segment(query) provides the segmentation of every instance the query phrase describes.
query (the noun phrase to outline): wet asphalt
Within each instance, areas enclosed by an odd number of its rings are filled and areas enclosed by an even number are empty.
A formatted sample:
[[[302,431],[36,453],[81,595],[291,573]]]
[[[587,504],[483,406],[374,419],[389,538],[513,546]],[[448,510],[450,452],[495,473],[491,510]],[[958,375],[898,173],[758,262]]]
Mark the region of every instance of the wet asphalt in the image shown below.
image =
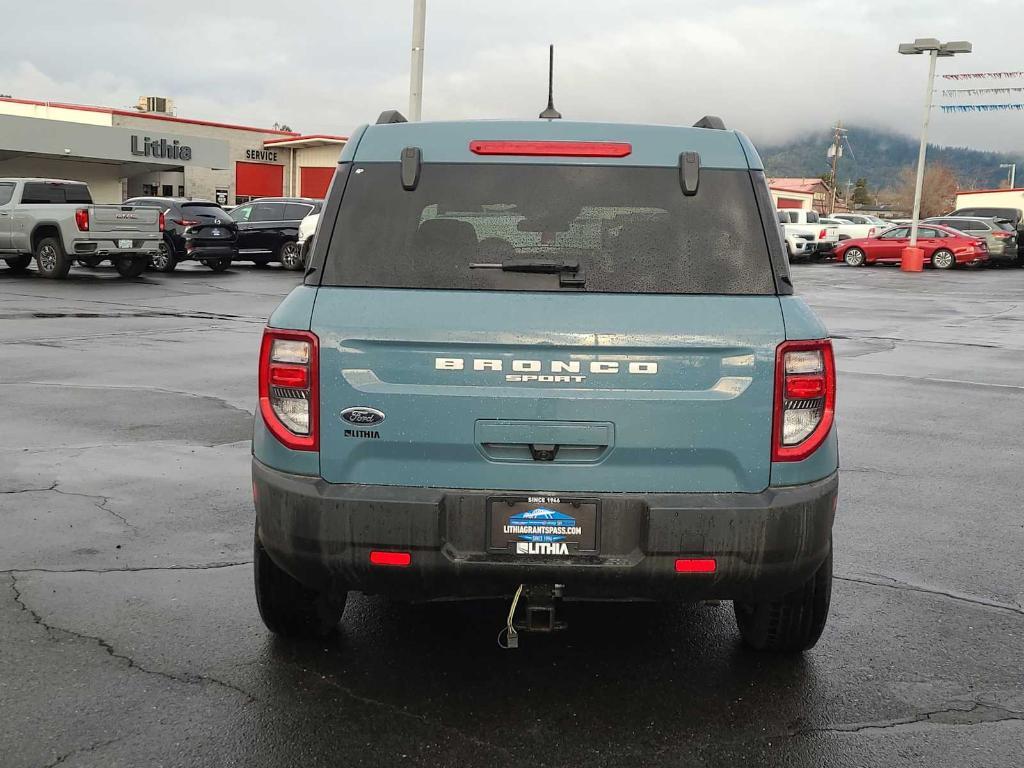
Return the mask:
[[[238,265],[222,275],[188,266],[173,274],[121,280],[111,268],[75,269],[66,283],[0,272],[0,764],[5,768],[53,766],[534,766],[1021,766],[1024,755],[1024,269],[975,270],[907,275],[888,267],[796,266],[793,280],[837,337],[842,475],[835,539],[836,580],[830,620],[819,646],[801,657],[767,657],[740,648],[730,606],[587,605],[570,607],[565,634],[526,637],[520,651],[501,651],[494,641],[507,606],[494,603],[406,605],[360,596],[351,597],[338,634],[322,642],[288,643],[267,634],[257,615],[251,584],[252,511],[248,443],[255,400],[256,357],[264,319],[297,281],[295,274]]]

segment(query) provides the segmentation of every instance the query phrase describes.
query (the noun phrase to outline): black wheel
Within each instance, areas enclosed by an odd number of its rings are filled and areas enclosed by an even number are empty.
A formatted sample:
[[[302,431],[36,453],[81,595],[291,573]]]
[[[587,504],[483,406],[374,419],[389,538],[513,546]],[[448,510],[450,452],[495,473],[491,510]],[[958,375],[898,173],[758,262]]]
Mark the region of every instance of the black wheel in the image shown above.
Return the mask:
[[[115,259],[115,266],[120,276],[127,278],[132,278],[140,276],[145,270],[147,266],[147,259],[140,257],[129,257],[123,256]]]
[[[158,247],[158,253],[150,258],[149,267],[158,272],[166,273],[173,272],[177,265],[177,259],[172,249],[166,241],[161,241]]]
[[[860,248],[854,247],[849,247],[844,253],[844,261],[847,265],[856,267],[859,266],[864,266],[866,263],[866,255]]]
[[[87,268],[97,268],[103,259],[97,256],[76,257],[76,262],[80,265]]]
[[[256,599],[260,615],[265,625],[271,632],[287,637],[303,638],[320,637],[329,633],[338,623],[343,612],[347,593],[343,592],[329,599],[325,596],[302,585],[274,563],[266,552],[256,534],[254,538],[254,579]]]
[[[803,586],[773,601],[748,603],[736,601],[734,607],[738,627],[745,645],[757,650],[784,652],[800,652],[811,648],[817,643],[825,626],[829,610],[832,582],[832,552],[831,545],[826,559],[815,573]]]
[[[222,272],[228,269],[231,264],[231,258],[221,258],[219,259],[209,259],[204,261],[205,265],[213,271],[216,272]]]
[[[19,255],[21,256],[7,257],[6,262],[9,271],[13,273],[22,273],[26,271],[32,260],[32,255]]]
[[[54,279],[65,279],[71,267],[71,261],[67,256],[59,239],[52,237],[46,237],[39,240],[36,246],[35,255],[38,270],[43,277]]]
[[[303,261],[301,251],[298,245],[295,241],[290,241],[281,245],[278,254],[279,260],[285,269],[293,271],[300,271],[303,267]]]
[[[955,267],[955,258],[953,253],[946,249],[941,249],[934,252],[931,258],[931,263],[934,268],[942,270],[947,270]]]

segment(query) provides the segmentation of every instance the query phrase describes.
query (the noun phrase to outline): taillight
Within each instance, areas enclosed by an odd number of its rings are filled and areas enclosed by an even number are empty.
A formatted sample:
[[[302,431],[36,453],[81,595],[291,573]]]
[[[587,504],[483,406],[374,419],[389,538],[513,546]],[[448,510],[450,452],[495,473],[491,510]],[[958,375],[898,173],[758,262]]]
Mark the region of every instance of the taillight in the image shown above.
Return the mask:
[[[165,231],[166,223],[166,217],[164,211],[160,211],[158,219],[159,223],[159,231]]]
[[[818,240],[824,240],[827,236],[827,231],[826,229],[822,229],[819,234]]]
[[[820,447],[828,435],[833,423],[836,397],[836,380],[834,359],[831,339],[785,342],[777,347],[772,461],[801,461],[809,456]]]
[[[259,369],[259,395],[261,415],[267,427],[278,441],[292,450],[317,451],[319,446],[318,412],[319,408],[318,385],[318,339],[313,333],[301,331],[286,331],[267,328],[264,333],[261,347]]]
[[[870,227],[866,236],[870,238],[875,236],[876,232],[876,228],[874,227]]]
[[[993,235],[997,238],[1005,239],[1006,238],[1012,238],[1014,235],[1008,232],[1001,231],[999,232],[993,232]]]
[[[175,224],[186,227],[199,225],[201,223],[199,220],[195,220],[183,218],[178,220],[172,220]]]
[[[89,221],[89,214],[88,209],[77,209],[75,212],[75,220],[77,228],[81,231],[89,231],[90,226]]]

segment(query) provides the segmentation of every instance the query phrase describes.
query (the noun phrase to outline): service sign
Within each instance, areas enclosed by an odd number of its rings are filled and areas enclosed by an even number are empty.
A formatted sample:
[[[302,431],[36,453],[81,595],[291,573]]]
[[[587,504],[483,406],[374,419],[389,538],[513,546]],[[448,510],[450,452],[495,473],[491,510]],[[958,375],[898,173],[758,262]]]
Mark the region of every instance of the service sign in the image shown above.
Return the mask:
[[[258,149],[247,149],[245,152],[245,156],[246,160],[251,160],[263,162],[274,163],[278,163],[278,152],[274,150]]]

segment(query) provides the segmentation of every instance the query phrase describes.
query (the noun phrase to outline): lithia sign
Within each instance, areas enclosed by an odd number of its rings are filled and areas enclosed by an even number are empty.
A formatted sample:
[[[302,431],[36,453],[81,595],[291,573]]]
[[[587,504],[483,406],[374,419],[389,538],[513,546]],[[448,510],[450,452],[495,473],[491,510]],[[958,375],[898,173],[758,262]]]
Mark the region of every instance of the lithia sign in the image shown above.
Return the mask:
[[[165,139],[153,139],[143,136],[140,143],[140,137],[136,135],[131,135],[131,154],[139,156],[188,161],[192,160],[192,148],[187,145],[183,145],[176,139],[169,142]]]

